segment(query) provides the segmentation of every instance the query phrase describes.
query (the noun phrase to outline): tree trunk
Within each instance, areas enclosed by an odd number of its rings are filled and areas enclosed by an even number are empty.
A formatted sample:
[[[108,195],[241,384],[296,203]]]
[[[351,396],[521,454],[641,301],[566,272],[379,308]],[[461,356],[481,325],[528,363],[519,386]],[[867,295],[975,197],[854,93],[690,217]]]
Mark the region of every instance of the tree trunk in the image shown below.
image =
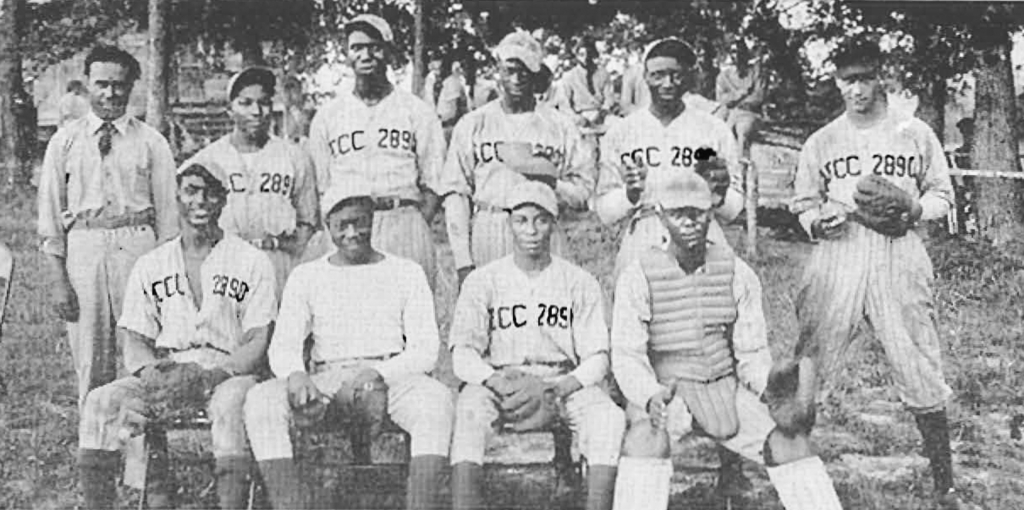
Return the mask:
[[[415,28],[414,39],[412,90],[414,95],[420,96],[425,80],[425,57],[424,53],[425,49],[424,5],[427,0],[415,0],[414,13]]]
[[[919,98],[919,103],[917,116],[931,127],[938,137],[941,142],[945,142],[945,110],[948,97],[947,84],[944,78],[935,77],[931,82],[926,84],[918,94]]]
[[[975,143],[970,156],[977,169],[1021,172],[1018,156],[1018,143],[1013,130],[1017,116],[1014,92],[1011,57],[1011,43],[1007,32],[1000,44],[978,51],[980,57],[977,71],[975,109]],[[1024,213],[1022,202],[1022,182],[1016,179],[980,178],[977,183],[976,208],[980,233],[998,245],[1020,238]]]
[[[30,127],[22,124],[35,118],[31,111],[32,102],[23,89],[20,39],[25,9],[24,0],[2,0],[0,7],[0,165],[3,171],[3,178],[5,185],[10,186],[27,184],[30,180],[33,154],[33,144],[36,128],[34,122]]]
[[[169,72],[170,55],[166,22],[169,4],[169,0],[149,0],[149,68],[146,122],[157,129],[166,136],[170,134],[165,117],[168,105],[168,95],[167,80]]]

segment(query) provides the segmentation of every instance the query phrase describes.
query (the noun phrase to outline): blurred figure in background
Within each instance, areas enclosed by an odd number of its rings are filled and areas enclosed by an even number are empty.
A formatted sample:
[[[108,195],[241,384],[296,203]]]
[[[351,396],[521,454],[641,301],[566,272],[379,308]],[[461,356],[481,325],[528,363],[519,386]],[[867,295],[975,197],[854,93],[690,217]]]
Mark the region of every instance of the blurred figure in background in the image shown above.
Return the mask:
[[[602,124],[613,106],[614,91],[611,77],[598,60],[600,56],[593,38],[585,37],[576,42],[573,53],[577,65],[567,72],[562,80],[562,88],[563,96],[559,106],[564,111],[573,113],[578,125],[588,127]]]
[[[723,104],[722,117],[730,127],[739,142],[742,158],[749,159],[752,140],[759,123],[761,107],[764,101],[766,80],[761,68],[760,57],[756,52],[751,52],[743,38],[737,38],[733,50],[733,66],[722,69],[716,79],[716,100]]]
[[[77,80],[71,80],[67,85],[66,92],[61,98],[58,105],[59,118],[58,123],[58,127],[62,127],[67,123],[85,116],[90,110],[89,100],[87,96],[87,89],[81,81]]]

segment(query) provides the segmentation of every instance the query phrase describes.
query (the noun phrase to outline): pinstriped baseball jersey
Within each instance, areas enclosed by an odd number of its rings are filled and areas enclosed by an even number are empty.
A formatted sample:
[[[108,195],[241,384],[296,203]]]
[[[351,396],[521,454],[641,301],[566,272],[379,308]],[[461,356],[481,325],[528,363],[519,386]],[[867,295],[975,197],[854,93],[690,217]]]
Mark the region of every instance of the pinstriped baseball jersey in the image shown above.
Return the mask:
[[[235,234],[245,239],[253,239],[292,233],[298,223],[306,223],[315,227],[319,221],[315,178],[310,157],[299,147],[273,135],[258,152],[242,154],[230,142],[230,134],[219,139],[199,152],[182,165],[186,167],[194,163],[217,166],[224,175],[225,185],[230,193],[220,219],[220,226],[227,232]]]
[[[123,311],[117,325],[155,340],[156,347],[178,350],[193,349],[175,355],[176,362],[195,362],[207,368],[222,364],[231,352],[238,347],[246,331],[265,326],[275,320],[277,310],[275,273],[270,261],[264,253],[234,235],[227,234],[215,245],[201,266],[202,300],[197,300],[190,288],[186,273],[181,238],[172,239],[139,258],[128,279]]]
[[[946,159],[940,141],[922,120],[889,114],[871,127],[858,129],[844,114],[812,135],[801,150],[795,184],[796,193],[792,209],[798,215],[813,209],[825,199],[854,208],[853,196],[858,180],[867,175],[880,175],[915,197],[920,197],[923,210],[922,220],[935,219],[944,215],[953,195]]]
[[[627,216],[634,206],[627,200],[624,175],[628,169],[640,166],[646,167],[647,172],[644,190],[637,205],[653,204],[659,201],[664,181],[675,171],[693,171],[696,161],[694,154],[698,148],[709,147],[725,160],[733,177],[734,187],[740,190],[739,152],[736,140],[726,124],[708,113],[688,107],[665,127],[647,108],[637,111],[611,127],[601,142],[600,170],[597,188],[597,210],[603,221],[610,223]]]
[[[419,200],[421,187],[437,190],[436,184],[444,159],[444,137],[439,119],[426,102],[406,91],[395,89],[378,103],[370,106],[350,92],[345,92],[319,110],[311,124],[308,146],[316,168],[318,188],[323,192],[339,174],[360,173],[372,183],[374,196]]]

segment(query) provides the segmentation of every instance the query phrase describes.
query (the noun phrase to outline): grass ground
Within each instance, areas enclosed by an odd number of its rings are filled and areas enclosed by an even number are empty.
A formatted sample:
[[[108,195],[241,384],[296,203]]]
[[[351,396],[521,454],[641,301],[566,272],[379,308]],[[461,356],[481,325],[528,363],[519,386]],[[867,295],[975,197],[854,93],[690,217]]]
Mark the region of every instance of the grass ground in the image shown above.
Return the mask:
[[[1016,346],[1024,328],[1024,308],[1019,307],[1024,289],[1024,258],[995,251],[985,245],[959,240],[939,239],[928,242],[936,269],[936,319],[947,354],[947,373],[957,395],[950,408],[957,480],[967,500],[983,509],[1024,509],[1024,455],[1019,441],[1010,437],[1010,419],[1020,412],[1020,388],[1024,387],[1023,354]],[[0,237],[17,252],[17,270],[0,352],[0,371],[9,385],[9,394],[0,401],[0,508],[74,508],[79,501],[75,465],[77,415],[73,370],[66,340],[48,305],[47,284],[36,247],[32,199],[0,196]],[[931,484],[926,462],[918,454],[920,441],[911,416],[901,410],[889,385],[891,374],[878,344],[866,333],[860,350],[849,363],[849,369],[835,376],[838,388],[824,405],[815,435],[847,509],[925,509]],[[796,333],[792,298],[809,245],[780,242],[762,237],[758,258],[751,261],[763,281],[772,348],[778,354],[786,352]],[[204,508],[214,504],[207,454],[202,453],[209,438],[200,433],[172,437],[183,507]],[[572,257],[600,277],[607,289],[616,233],[600,226],[588,215],[566,223],[572,242]],[[546,499],[551,487],[551,472],[493,471],[488,492],[496,507]],[[673,481],[672,508],[709,508],[714,473],[677,474]],[[547,438],[527,436],[497,444],[490,455],[497,460],[547,457]],[[709,441],[697,439],[676,446],[676,463],[681,466],[717,464]],[[762,469],[748,463],[747,472],[756,485],[749,495],[751,508],[780,509],[780,505]],[[450,277],[439,283],[438,301],[442,327],[446,330],[454,287]],[[321,473],[320,486],[337,487],[345,481]],[[133,503],[138,494],[125,490],[122,507]],[[441,258],[449,275],[451,262],[444,245]]]

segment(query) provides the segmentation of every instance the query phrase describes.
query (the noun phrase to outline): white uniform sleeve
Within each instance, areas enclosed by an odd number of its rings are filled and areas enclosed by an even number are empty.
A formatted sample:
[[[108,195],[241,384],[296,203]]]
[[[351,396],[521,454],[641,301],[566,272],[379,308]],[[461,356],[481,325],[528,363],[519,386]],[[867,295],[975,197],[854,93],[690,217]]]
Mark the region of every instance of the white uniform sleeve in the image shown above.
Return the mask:
[[[565,165],[556,186],[556,191],[560,200],[575,209],[581,209],[585,207],[594,190],[596,178],[596,163],[594,159],[594,153],[584,141],[578,128],[566,118],[564,125],[566,153]]]
[[[474,158],[472,144],[472,119],[476,116],[466,116],[458,122],[453,131],[447,157],[444,163],[436,193],[444,198],[445,218],[450,243],[456,268],[461,268],[473,265],[470,248],[470,222],[469,199],[472,195]]]
[[[276,272],[268,256],[260,250],[254,269],[254,273],[251,277],[253,287],[250,291],[252,296],[244,302],[242,311],[241,324],[243,332],[267,326],[276,319],[278,306],[276,295],[277,289]]]
[[[416,138],[417,144],[416,149],[417,165],[419,172],[419,185],[439,194],[440,184],[444,163],[445,141],[440,119],[424,107],[422,115],[415,119]]]
[[[402,280],[405,284],[404,290],[405,296],[402,314],[403,331],[405,338],[405,348],[400,354],[378,365],[376,369],[389,385],[394,379],[413,374],[426,374],[435,368],[439,346],[439,335],[435,317],[433,297],[424,272],[419,266],[410,264],[410,269]]]
[[[645,409],[649,399],[665,388],[658,382],[647,352],[649,338],[648,325],[651,317],[648,286],[639,262],[635,261],[624,269],[617,282],[614,302],[611,335],[612,357],[612,371],[624,395],[631,402]]]
[[[735,219],[743,209],[745,205],[744,184],[744,169],[740,161],[740,150],[737,140],[726,124],[716,121],[719,157],[725,161],[730,175],[731,184],[726,193],[724,203],[715,210],[716,215],[726,221],[722,223],[728,223]]]
[[[487,283],[484,273],[478,270],[468,276],[458,297],[449,335],[449,344],[453,352],[453,368],[456,376],[467,383],[480,384],[494,373],[494,369],[482,359],[482,355],[490,348],[489,321],[488,308],[489,304]]]
[[[156,339],[162,331],[157,304],[152,293],[148,291],[146,283],[142,264],[136,263],[131,270],[125,289],[121,315],[117,323],[118,327],[130,330],[151,339]]]
[[[313,317],[307,290],[312,288],[317,282],[309,281],[300,267],[292,273],[284,287],[277,323],[275,327],[268,351],[269,364],[272,371],[278,378],[284,378],[295,372],[305,372],[305,367],[303,357],[304,341],[311,331]]]
[[[926,127],[926,136],[924,162],[927,166],[923,170],[920,186],[922,193],[920,200],[922,210],[921,221],[927,221],[941,218],[946,215],[953,201],[953,190],[950,178],[948,165],[942,145],[933,131]]]
[[[579,365],[570,373],[584,386],[596,384],[605,378],[609,370],[610,358],[609,334],[605,315],[602,289],[595,278],[586,273],[578,286],[574,302],[578,304],[574,312],[574,322],[572,326],[573,344],[580,361]]]
[[[625,183],[622,176],[625,171],[621,158],[622,150],[622,140],[627,130],[620,127],[631,123],[627,120],[610,129],[603,139],[600,157],[595,206],[598,217],[606,224],[611,224],[627,216],[634,206],[627,198]]]
[[[816,148],[816,137],[812,136],[804,145],[800,151],[794,185],[795,193],[791,206],[792,212],[798,216],[801,224],[807,233],[811,235],[811,226],[820,215],[820,206],[823,200],[825,189],[825,185],[818,172],[821,167]]]
[[[329,177],[330,154],[328,144],[328,136],[325,116],[328,112],[321,108],[314,117],[311,122],[309,136],[306,146],[313,163],[316,179],[316,186],[321,194],[330,186]]]
[[[733,285],[733,291],[737,301],[738,316],[733,329],[733,344],[735,356],[737,360],[737,374],[740,382],[759,395],[764,391],[772,364],[772,358],[768,344],[766,323],[763,312],[761,284],[755,272],[744,262],[737,257]]]

